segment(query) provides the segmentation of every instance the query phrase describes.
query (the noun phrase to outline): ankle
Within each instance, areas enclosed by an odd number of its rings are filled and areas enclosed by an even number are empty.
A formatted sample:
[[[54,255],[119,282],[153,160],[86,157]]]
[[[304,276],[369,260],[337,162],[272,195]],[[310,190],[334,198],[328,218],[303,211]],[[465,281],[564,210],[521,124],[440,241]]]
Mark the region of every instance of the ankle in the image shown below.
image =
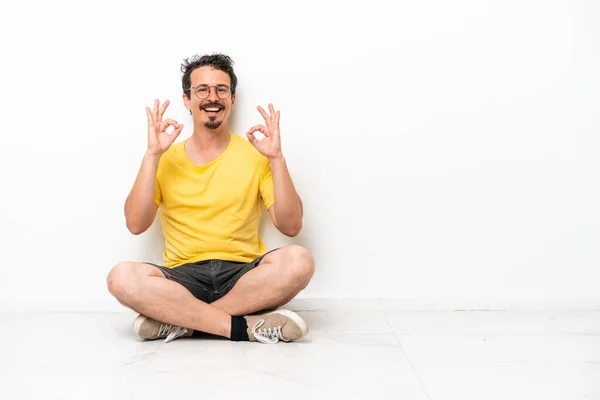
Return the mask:
[[[248,336],[247,330],[248,328],[246,318],[237,316],[231,316],[231,330],[229,338],[233,341],[248,341],[250,340]]]

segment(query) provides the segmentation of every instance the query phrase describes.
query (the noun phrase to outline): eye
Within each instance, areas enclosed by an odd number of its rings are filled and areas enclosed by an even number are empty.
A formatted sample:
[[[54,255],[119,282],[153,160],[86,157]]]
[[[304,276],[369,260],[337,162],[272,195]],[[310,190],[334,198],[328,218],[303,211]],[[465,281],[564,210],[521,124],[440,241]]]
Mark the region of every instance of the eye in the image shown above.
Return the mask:
[[[209,90],[209,88],[205,86],[201,86],[196,89],[197,94],[198,93],[203,94],[208,92]]]
[[[220,86],[216,88],[219,93],[228,93],[229,90],[228,87],[224,86]]]

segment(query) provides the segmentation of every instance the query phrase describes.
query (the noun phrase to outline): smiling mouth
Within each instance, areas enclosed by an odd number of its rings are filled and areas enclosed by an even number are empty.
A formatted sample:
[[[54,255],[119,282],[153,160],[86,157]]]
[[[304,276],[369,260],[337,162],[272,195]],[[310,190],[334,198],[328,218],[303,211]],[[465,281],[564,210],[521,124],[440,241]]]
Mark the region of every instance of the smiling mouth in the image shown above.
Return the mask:
[[[215,115],[224,110],[224,107],[220,106],[211,105],[209,106],[204,106],[200,107],[201,111],[203,111],[210,115]]]

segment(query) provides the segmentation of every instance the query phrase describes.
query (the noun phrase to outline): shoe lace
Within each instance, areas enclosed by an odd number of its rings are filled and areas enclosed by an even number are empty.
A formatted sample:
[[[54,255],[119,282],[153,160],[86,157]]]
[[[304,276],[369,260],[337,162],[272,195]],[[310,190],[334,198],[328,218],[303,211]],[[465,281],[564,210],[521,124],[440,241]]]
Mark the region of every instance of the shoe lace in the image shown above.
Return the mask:
[[[261,319],[254,326],[251,331],[254,336],[259,342],[268,344],[272,344],[276,343],[280,340],[287,341],[283,336],[281,330],[281,326],[272,327],[268,328],[259,328],[266,322]]]
[[[160,337],[166,334],[165,344],[175,339],[184,335],[188,332],[187,328],[177,326],[168,324],[161,324],[158,335]]]

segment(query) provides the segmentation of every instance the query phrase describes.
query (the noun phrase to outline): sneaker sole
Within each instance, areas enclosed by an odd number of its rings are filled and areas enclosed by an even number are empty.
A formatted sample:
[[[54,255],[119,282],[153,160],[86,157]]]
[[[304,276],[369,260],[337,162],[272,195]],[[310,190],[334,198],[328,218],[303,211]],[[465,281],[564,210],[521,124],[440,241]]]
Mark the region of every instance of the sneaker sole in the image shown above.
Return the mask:
[[[302,333],[302,337],[304,337],[310,332],[306,323],[299,315],[292,311],[288,310],[277,310],[267,314],[267,315],[272,314],[280,314],[285,316],[289,318],[296,323],[299,327]]]

